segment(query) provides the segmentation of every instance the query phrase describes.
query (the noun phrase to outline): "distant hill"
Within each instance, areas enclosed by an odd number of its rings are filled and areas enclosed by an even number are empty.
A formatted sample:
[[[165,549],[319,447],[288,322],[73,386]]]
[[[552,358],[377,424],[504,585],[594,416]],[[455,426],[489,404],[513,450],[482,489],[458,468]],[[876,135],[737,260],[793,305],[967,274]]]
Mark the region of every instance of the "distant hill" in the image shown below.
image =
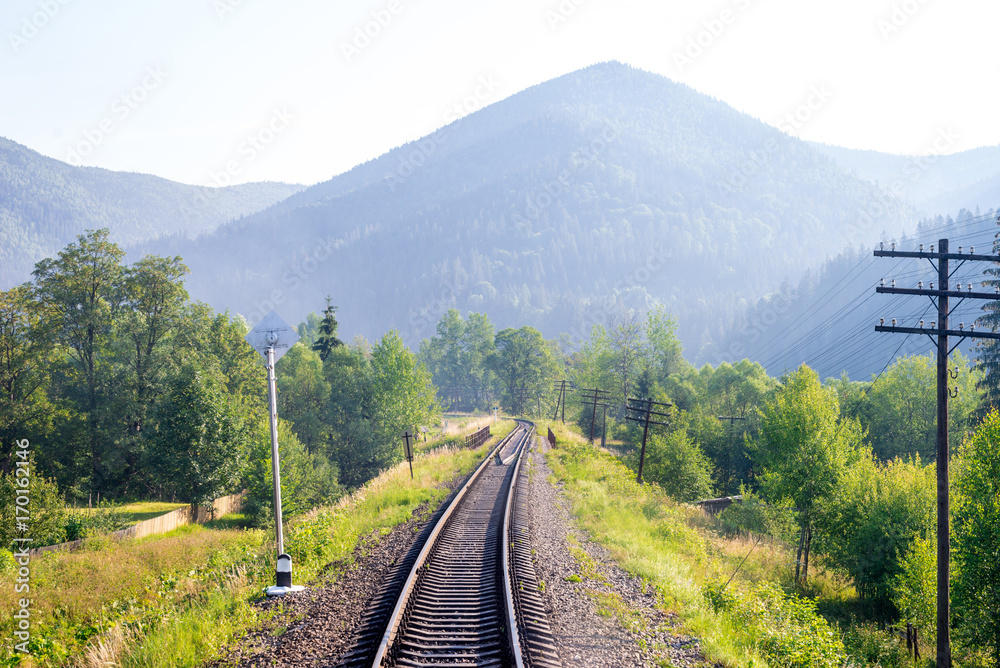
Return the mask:
[[[29,279],[35,262],[53,255],[86,229],[109,228],[113,240],[123,245],[132,245],[165,235],[195,235],[209,231],[224,223],[256,212],[301,190],[302,186],[277,183],[255,183],[219,189],[191,186],[144,174],[115,172],[98,168],[73,166],[44,156],[10,140],[0,138],[0,241],[0,288],[6,288]]]
[[[922,155],[916,156],[894,155],[871,151],[857,150],[812,143],[813,147],[829,156],[842,166],[867,180],[878,183],[882,187],[900,195],[923,216],[931,216],[980,207],[984,209],[995,206],[1000,199],[1000,146],[978,148],[948,155]],[[941,129],[928,146],[928,152],[939,153],[946,150],[955,139],[950,128]]]
[[[254,321],[274,305],[289,322],[321,308],[328,293],[339,307],[343,334],[374,337],[395,326],[412,346],[431,334],[446,308],[487,312],[498,326],[533,324],[550,337],[569,332],[574,340],[623,307],[643,309],[660,302],[678,317],[682,339],[691,353],[718,336],[744,307],[850,243],[873,242],[884,231],[896,234],[913,215],[901,200],[847,170],[814,147],[671,80],[614,62],[580,70],[521,92],[247,218],[223,226],[196,240],[171,239],[145,244],[140,249],[182,255],[193,270],[187,284],[193,295],[218,307],[230,307]]]

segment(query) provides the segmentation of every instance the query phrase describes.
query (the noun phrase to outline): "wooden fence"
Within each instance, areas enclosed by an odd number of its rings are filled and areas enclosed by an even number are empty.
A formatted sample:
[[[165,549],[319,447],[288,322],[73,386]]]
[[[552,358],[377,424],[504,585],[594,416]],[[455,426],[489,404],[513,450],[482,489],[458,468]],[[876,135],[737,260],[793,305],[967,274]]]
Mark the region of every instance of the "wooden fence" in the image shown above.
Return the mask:
[[[194,514],[190,505],[182,507],[153,518],[141,521],[124,529],[106,534],[117,541],[129,538],[138,538],[165,533],[183,525],[191,523],[202,523],[240,510],[244,502],[246,491],[216,499],[210,507],[198,507]],[[35,555],[45,552],[76,549],[83,545],[88,538],[84,538],[73,541],[32,549],[28,554]]]
[[[466,448],[476,448],[483,444],[491,437],[490,426],[488,425],[484,427],[466,437]]]

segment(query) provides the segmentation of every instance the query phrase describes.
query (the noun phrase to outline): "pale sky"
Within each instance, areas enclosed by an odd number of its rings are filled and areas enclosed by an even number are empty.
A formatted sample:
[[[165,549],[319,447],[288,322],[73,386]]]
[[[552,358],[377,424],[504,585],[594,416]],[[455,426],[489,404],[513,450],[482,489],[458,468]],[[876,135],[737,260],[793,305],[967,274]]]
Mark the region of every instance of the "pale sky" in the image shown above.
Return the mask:
[[[1000,22],[1000,3],[984,0],[723,0],[716,2],[625,0],[510,0],[489,3],[466,0],[168,0],[4,0],[0,9],[0,134],[54,158],[78,164],[149,173],[196,185],[268,180],[313,184],[441,127],[459,111],[498,101],[530,86],[600,61],[617,60],[672,78],[807,140],[912,155],[1000,144],[1000,90],[996,85],[1000,56],[994,34]],[[946,127],[955,139],[943,147],[934,141]],[[798,109],[800,121],[781,121]]]

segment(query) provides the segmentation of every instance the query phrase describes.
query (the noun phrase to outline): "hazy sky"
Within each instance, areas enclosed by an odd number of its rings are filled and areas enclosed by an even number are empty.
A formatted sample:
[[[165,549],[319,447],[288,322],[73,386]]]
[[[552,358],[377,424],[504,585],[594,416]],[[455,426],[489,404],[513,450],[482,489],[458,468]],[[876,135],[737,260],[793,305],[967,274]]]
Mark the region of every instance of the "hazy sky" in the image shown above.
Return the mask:
[[[57,159],[113,169],[146,172],[197,185],[270,179],[314,184],[438,127],[463,110],[497,101],[527,87],[599,61],[618,60],[670,77],[805,139],[896,153],[950,152],[1000,143],[998,71],[1000,56],[994,34],[1000,22],[1000,3],[984,0],[723,0],[716,2],[619,0],[508,0],[487,3],[470,0],[283,0],[4,0],[0,9],[0,134]],[[798,121],[781,121],[798,110]]]

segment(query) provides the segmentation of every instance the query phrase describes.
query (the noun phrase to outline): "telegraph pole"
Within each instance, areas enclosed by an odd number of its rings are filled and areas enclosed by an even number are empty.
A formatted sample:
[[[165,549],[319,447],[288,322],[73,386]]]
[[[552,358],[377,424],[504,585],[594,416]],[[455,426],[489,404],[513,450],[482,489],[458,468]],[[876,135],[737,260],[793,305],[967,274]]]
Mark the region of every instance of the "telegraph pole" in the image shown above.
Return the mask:
[[[745,417],[737,416],[719,416],[716,418],[720,421],[729,421],[730,425],[730,436],[733,436],[734,423],[738,420],[742,421],[746,419]],[[731,442],[730,446],[727,450],[727,468],[726,475],[727,473],[726,489],[727,495],[729,490],[729,482],[728,478],[731,474],[731,469],[732,449],[733,443]]]
[[[596,422],[596,411],[599,406],[603,406],[610,396],[609,392],[595,388],[591,390],[587,389],[581,390],[584,394],[582,404],[592,406],[592,417],[590,435],[590,443],[593,444],[594,440],[594,434]],[[590,396],[586,395],[590,392]]]
[[[949,239],[939,239],[937,252],[930,245],[930,252],[924,252],[922,243],[917,251],[896,251],[894,243],[888,251],[882,247],[874,252],[875,257],[919,258],[928,260],[937,271],[937,290],[932,282],[927,290],[918,282],[918,288],[896,288],[894,279],[888,288],[883,284],[876,288],[876,293],[927,296],[938,309],[937,322],[932,322],[930,328],[925,328],[922,320],[919,327],[900,327],[893,318],[891,326],[884,326],[884,319],[874,328],[878,332],[926,334],[937,345],[937,557],[938,561],[937,584],[937,666],[944,668],[951,666],[950,638],[950,530],[948,400],[950,395],[948,387],[948,355],[965,338],[1000,339],[1000,333],[980,331],[976,332],[972,323],[966,332],[963,322],[957,331],[950,328],[948,319],[951,312],[950,298],[965,299],[1000,299],[1000,295],[994,293],[974,292],[970,283],[966,292],[949,289],[949,281],[954,272],[967,260],[1000,263],[1000,256],[975,254],[972,247],[965,255],[960,245],[957,253],[949,253]],[[949,348],[949,336],[958,337],[958,341]],[[949,266],[952,259],[958,262],[954,269]]]
[[[650,424],[665,426],[670,425],[666,422],[653,421],[652,416],[670,417],[667,413],[655,411],[653,407],[666,409],[672,407],[672,404],[663,402],[655,402],[650,399],[639,399],[627,398],[627,410],[632,411],[635,415],[626,415],[626,420],[644,424],[643,436],[637,480],[638,484],[642,484],[642,476],[648,431]]]
[[[556,382],[553,389],[558,393],[557,398],[557,403],[553,417],[553,421],[559,417],[561,406],[562,418],[562,423],[565,424],[565,405],[567,386],[567,381],[565,379]]]

